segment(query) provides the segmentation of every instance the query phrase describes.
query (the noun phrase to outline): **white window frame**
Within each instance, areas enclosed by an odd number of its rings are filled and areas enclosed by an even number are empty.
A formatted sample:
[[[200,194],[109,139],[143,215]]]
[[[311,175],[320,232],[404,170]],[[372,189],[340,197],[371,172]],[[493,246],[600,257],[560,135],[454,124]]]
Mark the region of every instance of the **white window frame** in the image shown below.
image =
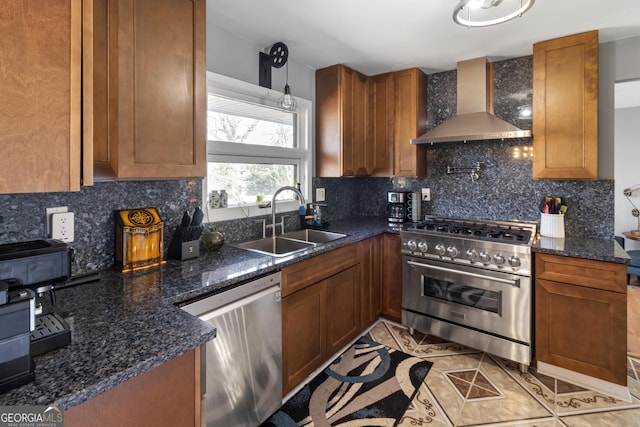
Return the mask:
[[[278,164],[293,164],[297,167],[301,183],[301,190],[307,201],[311,202],[313,153],[312,124],[312,101],[297,97],[297,123],[294,127],[298,144],[298,148],[292,148],[241,144],[229,142],[207,141],[207,162],[271,163]],[[266,88],[215,73],[207,71],[207,91],[214,94],[270,107],[277,108],[279,98],[282,96],[282,92]],[[206,211],[208,222],[215,222],[271,214],[271,209],[258,208],[258,203],[251,203],[238,207],[233,207],[212,209],[208,205],[207,183],[208,177],[204,177],[203,186],[202,205],[207,207]],[[277,212],[297,211],[300,202],[292,200],[277,203]],[[293,183],[282,183],[282,185],[293,185]]]

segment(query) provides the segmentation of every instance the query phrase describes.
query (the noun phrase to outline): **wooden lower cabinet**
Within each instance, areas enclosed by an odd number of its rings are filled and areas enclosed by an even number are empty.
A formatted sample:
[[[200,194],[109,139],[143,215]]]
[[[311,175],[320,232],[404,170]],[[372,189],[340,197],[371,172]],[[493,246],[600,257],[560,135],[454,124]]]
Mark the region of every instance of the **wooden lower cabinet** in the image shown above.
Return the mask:
[[[396,322],[401,322],[402,290],[402,266],[401,239],[398,234],[385,233],[382,239],[382,287],[383,293],[382,316]]]
[[[374,323],[380,316],[382,312],[382,236],[376,236],[359,243],[362,286],[361,287],[361,328],[365,329]]]
[[[333,355],[357,336],[360,331],[360,266],[356,265],[325,280],[327,305],[326,318],[326,342],[327,346],[326,351],[327,356]]]
[[[301,290],[282,299],[282,335],[283,357],[283,395],[291,390],[326,360],[326,345],[325,322],[327,310],[326,286],[322,283]]]
[[[361,332],[360,311],[360,294],[361,280],[357,243],[317,256],[282,269],[282,331],[283,353],[283,396],[289,392],[334,354],[356,337]]]
[[[626,265],[620,264],[537,253],[536,258],[536,272],[535,289],[536,307],[535,311],[536,327],[536,360],[613,383],[623,385],[627,385],[626,360],[627,342]]]
[[[201,426],[200,349],[197,348],[132,379],[65,412],[64,416],[65,426],[69,427],[82,426],[104,427],[119,426]]]

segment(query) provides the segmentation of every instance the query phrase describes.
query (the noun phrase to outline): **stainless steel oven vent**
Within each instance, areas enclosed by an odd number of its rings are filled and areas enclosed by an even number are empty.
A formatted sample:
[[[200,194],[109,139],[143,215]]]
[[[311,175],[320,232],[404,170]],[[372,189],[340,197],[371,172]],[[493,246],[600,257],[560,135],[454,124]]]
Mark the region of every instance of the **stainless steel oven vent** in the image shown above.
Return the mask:
[[[531,137],[531,131],[521,129],[493,115],[493,67],[487,61],[486,57],[457,62],[457,114],[440,125],[430,130],[425,134],[411,140],[411,144],[436,143],[446,142],[505,139]]]

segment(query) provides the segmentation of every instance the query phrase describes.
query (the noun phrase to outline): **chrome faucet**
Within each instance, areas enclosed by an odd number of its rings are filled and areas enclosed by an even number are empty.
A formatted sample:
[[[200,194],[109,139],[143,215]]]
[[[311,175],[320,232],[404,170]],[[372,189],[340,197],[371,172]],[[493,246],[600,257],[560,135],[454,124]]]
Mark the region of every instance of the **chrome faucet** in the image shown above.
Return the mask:
[[[271,226],[273,227],[273,231],[272,236],[274,239],[276,236],[276,197],[280,192],[288,190],[292,191],[298,195],[300,202],[301,206],[306,207],[306,202],[304,197],[300,190],[292,186],[282,186],[275,191],[272,197],[271,203],[272,213],[272,222]],[[284,221],[282,221],[281,228],[281,233],[284,234]]]

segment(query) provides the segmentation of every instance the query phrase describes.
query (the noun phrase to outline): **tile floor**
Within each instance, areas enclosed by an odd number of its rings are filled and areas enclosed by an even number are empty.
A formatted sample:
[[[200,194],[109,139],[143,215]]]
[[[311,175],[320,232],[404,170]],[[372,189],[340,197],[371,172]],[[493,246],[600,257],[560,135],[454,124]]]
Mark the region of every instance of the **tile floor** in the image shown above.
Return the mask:
[[[558,380],[554,378],[533,372],[521,375],[517,364],[464,346],[421,334],[410,335],[405,327],[382,320],[369,331],[370,338],[386,345],[433,362],[433,366],[419,392],[400,422],[398,426],[541,426],[592,426],[603,427],[640,426],[640,360],[628,358],[629,389],[632,395],[632,403],[626,402]]]

